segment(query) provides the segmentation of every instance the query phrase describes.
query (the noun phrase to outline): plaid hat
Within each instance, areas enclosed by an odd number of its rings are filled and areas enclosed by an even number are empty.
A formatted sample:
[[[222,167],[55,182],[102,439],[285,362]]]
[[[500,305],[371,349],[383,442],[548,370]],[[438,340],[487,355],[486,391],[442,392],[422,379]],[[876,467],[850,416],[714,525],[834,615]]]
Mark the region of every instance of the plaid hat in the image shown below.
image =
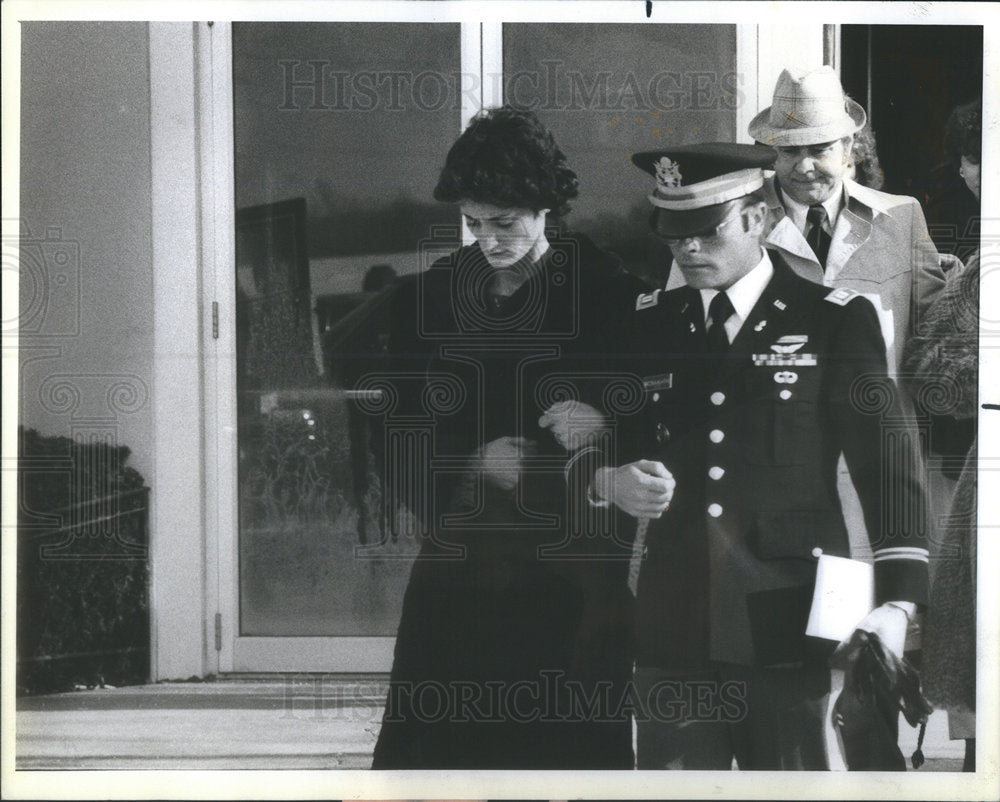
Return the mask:
[[[839,79],[832,67],[825,66],[796,78],[787,69],[782,71],[775,86],[772,105],[756,115],[749,125],[748,132],[756,141],[773,146],[804,146],[830,142],[854,133],[864,127],[866,120],[865,111],[859,104],[845,95]]]
[[[728,209],[728,202],[742,197],[761,188],[764,182],[763,169],[771,165],[776,155],[772,148],[756,145],[715,142],[633,154],[631,162],[657,179],[655,189],[647,198],[658,211],[657,230],[668,236],[690,236],[707,232],[724,220]]]

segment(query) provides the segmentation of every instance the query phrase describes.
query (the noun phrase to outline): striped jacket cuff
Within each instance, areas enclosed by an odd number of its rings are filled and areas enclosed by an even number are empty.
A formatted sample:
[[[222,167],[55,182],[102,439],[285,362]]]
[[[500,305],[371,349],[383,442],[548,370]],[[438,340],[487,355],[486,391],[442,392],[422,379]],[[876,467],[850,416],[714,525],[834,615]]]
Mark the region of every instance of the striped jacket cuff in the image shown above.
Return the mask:
[[[888,601],[911,601],[923,606],[927,604],[928,590],[928,550],[921,547],[887,547],[874,550],[873,556],[875,575],[876,603],[881,604]]]
[[[926,548],[914,547],[889,547],[874,550],[874,561],[876,563],[887,560],[914,560],[927,564],[929,561],[929,553]]]

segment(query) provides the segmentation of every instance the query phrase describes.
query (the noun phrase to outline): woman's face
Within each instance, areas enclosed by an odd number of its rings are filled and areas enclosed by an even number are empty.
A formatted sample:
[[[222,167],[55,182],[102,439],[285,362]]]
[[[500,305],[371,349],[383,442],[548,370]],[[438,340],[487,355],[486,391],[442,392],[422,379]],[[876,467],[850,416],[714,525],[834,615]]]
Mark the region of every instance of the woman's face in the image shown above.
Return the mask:
[[[964,154],[961,159],[959,174],[963,179],[971,192],[975,195],[976,199],[980,201],[980,193],[981,187],[980,183],[981,177],[981,164],[970,161]]]
[[[495,268],[509,267],[524,259],[530,263],[536,261],[545,251],[548,245],[544,229],[547,210],[533,211],[529,209],[503,207],[467,200],[460,203],[460,210],[470,231],[477,241],[490,264]]]

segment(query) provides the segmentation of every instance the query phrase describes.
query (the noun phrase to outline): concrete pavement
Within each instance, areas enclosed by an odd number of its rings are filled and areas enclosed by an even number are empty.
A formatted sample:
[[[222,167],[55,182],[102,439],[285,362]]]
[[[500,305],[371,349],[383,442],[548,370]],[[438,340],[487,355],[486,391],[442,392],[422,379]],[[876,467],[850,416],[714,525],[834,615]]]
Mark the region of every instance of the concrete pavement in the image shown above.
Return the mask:
[[[302,769],[369,768],[385,696],[385,679],[367,681],[290,678],[276,681],[161,684],[113,689],[98,689],[18,699],[16,765],[20,769]]]
[[[386,677],[291,676],[264,680],[158,684],[114,689],[97,689],[17,699],[16,766],[18,770],[45,769],[369,769],[386,691]],[[931,716],[923,747],[927,761],[921,772],[961,770],[964,742],[948,740],[946,714],[938,712]],[[908,761],[915,747],[917,732],[902,721],[900,746]]]

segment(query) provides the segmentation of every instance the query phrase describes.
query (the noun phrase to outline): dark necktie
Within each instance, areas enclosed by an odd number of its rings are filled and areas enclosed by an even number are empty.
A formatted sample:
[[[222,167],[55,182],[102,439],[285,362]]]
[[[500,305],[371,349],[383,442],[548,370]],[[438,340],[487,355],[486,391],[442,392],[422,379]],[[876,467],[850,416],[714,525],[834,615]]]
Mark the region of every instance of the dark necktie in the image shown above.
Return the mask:
[[[825,268],[825,264],[831,241],[831,235],[824,229],[828,217],[825,209],[820,203],[809,207],[807,215],[807,220],[811,227],[808,232],[807,241],[815,254],[821,266]]]
[[[710,350],[715,353],[722,354],[728,350],[730,343],[724,324],[735,310],[727,294],[723,291],[716,294],[709,306],[709,318],[707,330],[707,339]]]

